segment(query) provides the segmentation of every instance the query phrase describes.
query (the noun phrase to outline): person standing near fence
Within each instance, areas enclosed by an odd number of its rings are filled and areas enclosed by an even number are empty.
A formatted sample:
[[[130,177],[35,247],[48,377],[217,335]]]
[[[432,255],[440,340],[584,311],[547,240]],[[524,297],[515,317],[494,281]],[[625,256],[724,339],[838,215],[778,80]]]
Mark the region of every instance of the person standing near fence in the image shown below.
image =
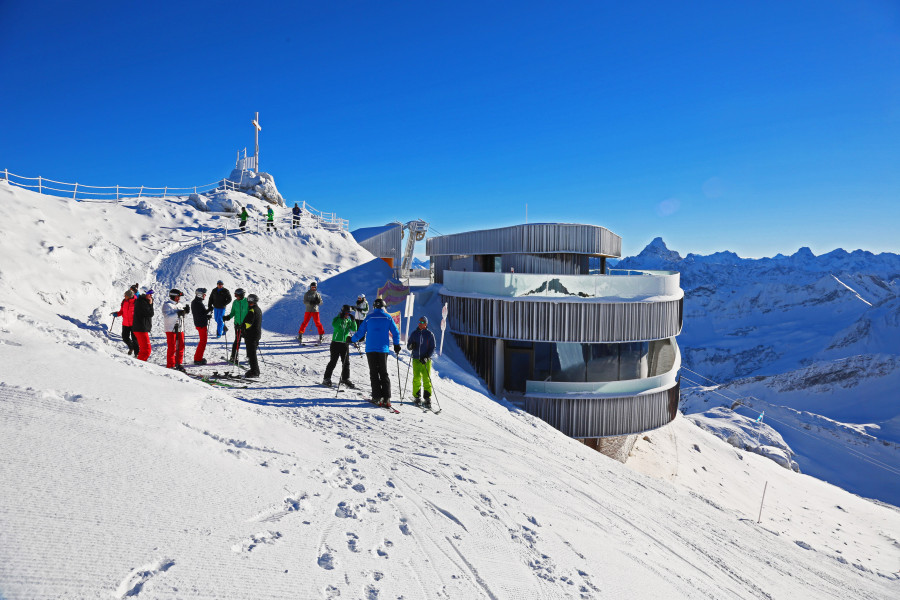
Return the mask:
[[[292,210],[293,215],[292,222],[292,229],[298,228],[300,224],[300,218],[302,213],[302,209],[299,206],[296,202]]]
[[[230,315],[225,316],[225,320],[229,320],[233,318],[235,323],[235,340],[233,344],[230,360],[231,363],[237,363],[242,333],[240,325],[243,323],[248,311],[248,302],[244,297],[245,293],[242,288],[237,288],[234,293],[236,298],[232,304]]]
[[[121,304],[119,311],[113,312],[112,315],[121,317],[122,321],[122,340],[129,349],[128,356],[139,354],[139,347],[137,341],[132,331],[135,299],[133,290],[129,289],[124,294],[124,298]]]
[[[274,221],[274,210],[270,205],[267,210],[267,231],[276,229]]]
[[[191,304],[191,311],[193,315],[194,323],[198,333],[199,339],[195,352],[193,361],[195,365],[204,365],[208,363],[204,357],[208,334],[208,325],[211,310],[205,305],[204,300],[207,292],[206,288],[197,288],[195,298]]]
[[[224,287],[224,282],[219,279],[215,288],[210,295],[208,305],[208,309],[213,310],[213,314],[217,325],[216,339],[220,338],[227,329],[224,322],[224,316],[225,310],[228,305],[232,301],[232,297],[230,291]]]
[[[245,231],[247,220],[249,216],[246,207],[242,207],[241,213],[239,214],[240,222],[240,230]]]
[[[154,291],[150,289],[135,300],[133,318],[133,325],[132,330],[139,345],[139,351],[137,359],[143,361],[147,361],[152,351],[149,334],[152,328],[152,318],[154,314],[153,303],[153,297]]]
[[[310,320],[312,319],[317,328],[319,335],[318,344],[322,343],[324,335],[324,329],[321,323],[319,311],[319,307],[322,302],[322,298],[317,289],[317,284],[314,280],[310,285],[308,290],[304,295],[305,312],[303,320],[298,333],[298,341],[302,344],[304,332]]]

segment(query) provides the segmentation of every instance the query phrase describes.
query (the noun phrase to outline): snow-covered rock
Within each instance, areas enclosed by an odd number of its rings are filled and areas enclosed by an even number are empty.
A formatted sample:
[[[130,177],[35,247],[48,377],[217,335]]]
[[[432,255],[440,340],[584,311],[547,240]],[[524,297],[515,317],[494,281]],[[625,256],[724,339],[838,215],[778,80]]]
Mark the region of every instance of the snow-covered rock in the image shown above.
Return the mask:
[[[239,190],[263,200],[271,204],[281,206],[285,206],[285,201],[277,189],[274,178],[271,174],[263,172],[258,172],[238,169],[233,169],[228,179],[238,185]]]

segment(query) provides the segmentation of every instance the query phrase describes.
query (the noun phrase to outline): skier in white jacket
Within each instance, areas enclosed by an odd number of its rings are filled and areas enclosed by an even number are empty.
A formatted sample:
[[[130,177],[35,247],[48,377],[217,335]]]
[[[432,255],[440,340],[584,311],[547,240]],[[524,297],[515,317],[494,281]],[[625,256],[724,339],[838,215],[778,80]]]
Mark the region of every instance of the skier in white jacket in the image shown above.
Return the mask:
[[[163,305],[162,309],[167,342],[167,354],[166,367],[183,370],[183,363],[185,343],[184,338],[184,316],[190,312],[189,305],[180,301],[184,294],[176,288],[172,288],[169,293],[169,298]]]

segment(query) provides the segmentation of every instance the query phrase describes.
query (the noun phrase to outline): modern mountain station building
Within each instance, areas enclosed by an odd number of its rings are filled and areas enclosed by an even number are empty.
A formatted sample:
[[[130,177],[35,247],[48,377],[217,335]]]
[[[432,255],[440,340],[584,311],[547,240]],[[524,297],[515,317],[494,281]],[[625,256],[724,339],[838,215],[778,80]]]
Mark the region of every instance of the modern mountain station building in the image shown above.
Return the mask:
[[[566,434],[608,454],[630,450],[635,434],[666,425],[677,415],[681,356],[676,339],[682,328],[683,298],[679,273],[671,271],[619,271],[607,268],[606,259],[621,257],[621,238],[604,227],[580,224],[539,223],[461,233],[427,239],[427,252],[434,266],[435,283],[443,283],[441,293],[448,307],[448,327],[469,361],[495,395],[509,399]]]

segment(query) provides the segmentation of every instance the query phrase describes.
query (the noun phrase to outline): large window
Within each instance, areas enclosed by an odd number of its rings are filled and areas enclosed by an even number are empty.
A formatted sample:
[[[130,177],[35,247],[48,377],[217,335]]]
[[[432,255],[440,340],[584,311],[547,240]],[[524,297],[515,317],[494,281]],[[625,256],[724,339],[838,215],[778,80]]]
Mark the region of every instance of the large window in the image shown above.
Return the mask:
[[[505,386],[506,390],[524,390],[524,380],[571,382],[612,381],[644,378],[648,376],[648,356],[649,344],[645,342],[606,344],[523,342],[509,340],[505,342],[506,353]]]

